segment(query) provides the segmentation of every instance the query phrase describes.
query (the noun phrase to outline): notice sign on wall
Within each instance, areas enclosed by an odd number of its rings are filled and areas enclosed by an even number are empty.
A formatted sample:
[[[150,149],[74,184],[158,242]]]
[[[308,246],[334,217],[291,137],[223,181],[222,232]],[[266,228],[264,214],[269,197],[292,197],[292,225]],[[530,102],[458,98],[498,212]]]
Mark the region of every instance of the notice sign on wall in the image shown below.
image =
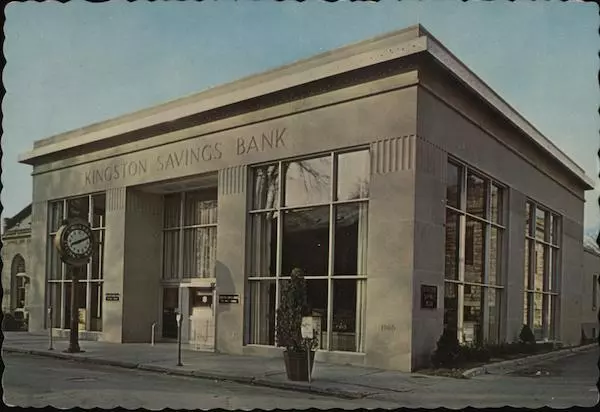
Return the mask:
[[[120,294],[118,293],[105,293],[105,301],[119,301],[120,299]]]
[[[421,285],[421,309],[437,309],[437,286],[427,285]]]
[[[222,294],[224,295],[219,295],[219,303],[222,304],[239,304],[240,302],[240,295],[238,294]]]

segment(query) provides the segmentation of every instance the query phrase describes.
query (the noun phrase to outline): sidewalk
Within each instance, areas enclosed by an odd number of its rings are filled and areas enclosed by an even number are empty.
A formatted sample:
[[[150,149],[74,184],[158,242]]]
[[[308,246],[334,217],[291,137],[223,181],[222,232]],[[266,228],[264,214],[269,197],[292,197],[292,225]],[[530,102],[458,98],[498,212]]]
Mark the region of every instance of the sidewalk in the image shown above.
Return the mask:
[[[268,358],[251,356],[230,355],[193,351],[182,345],[182,367],[177,366],[177,345],[172,343],[158,343],[154,346],[147,344],[119,344],[90,341],[80,341],[80,347],[85,352],[77,354],[62,353],[68,346],[68,341],[64,339],[54,340],[54,350],[48,350],[48,337],[44,335],[30,334],[25,332],[4,332],[3,351],[25,353],[142,370],[217,380],[224,380],[247,384],[314,393],[352,399],[383,396],[388,399],[402,401],[403,394],[419,392],[423,393],[435,390],[435,386],[457,380],[453,378],[383,370],[372,368],[315,362],[311,383],[289,381],[286,376],[283,357]],[[476,370],[466,371],[465,375],[475,376],[481,373],[505,373],[544,360],[567,355],[576,351],[596,348],[596,343],[585,347],[564,350],[501,363],[497,365],[486,365]]]
[[[135,369],[218,380],[223,380],[283,389],[301,391],[352,399],[356,399],[383,394],[391,395],[411,392],[416,389],[422,389],[439,381],[453,378],[448,378],[381,370],[377,369],[315,362],[311,383],[289,381],[285,373],[283,357],[270,358],[251,356],[229,355],[188,350],[182,345],[182,367],[177,366],[177,345],[172,343],[142,344],[119,344],[91,341],[80,341],[80,347],[85,352],[77,354],[62,353],[68,346],[68,340],[54,340],[54,350],[48,350],[48,337],[44,335],[31,334],[24,332],[4,332],[3,351],[25,353]]]

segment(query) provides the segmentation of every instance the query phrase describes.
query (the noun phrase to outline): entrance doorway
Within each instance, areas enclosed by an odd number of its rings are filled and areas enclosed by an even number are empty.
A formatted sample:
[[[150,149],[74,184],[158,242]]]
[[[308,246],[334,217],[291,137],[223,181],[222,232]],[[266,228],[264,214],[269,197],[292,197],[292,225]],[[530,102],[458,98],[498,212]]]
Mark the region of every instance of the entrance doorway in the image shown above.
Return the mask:
[[[194,287],[189,287],[190,331],[189,340],[193,347],[198,350],[213,350],[215,341],[214,336],[215,329],[214,316],[214,294],[212,288]]]
[[[177,327],[176,312],[179,302],[179,287],[165,287],[163,290],[163,304],[162,327],[162,338],[177,339]]]

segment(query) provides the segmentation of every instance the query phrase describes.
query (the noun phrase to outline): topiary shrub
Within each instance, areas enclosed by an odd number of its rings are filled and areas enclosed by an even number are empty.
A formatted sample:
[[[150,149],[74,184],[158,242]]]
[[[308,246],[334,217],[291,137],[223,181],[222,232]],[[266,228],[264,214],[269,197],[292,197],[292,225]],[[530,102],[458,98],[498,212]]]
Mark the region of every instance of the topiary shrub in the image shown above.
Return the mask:
[[[431,359],[433,366],[437,368],[444,367],[451,367],[456,365],[461,356],[461,349],[455,332],[445,329],[443,333],[437,342],[436,349],[432,355]]]
[[[536,339],[531,329],[528,325],[524,324],[519,335],[519,338],[520,342],[527,344],[534,344],[536,343]]]
[[[309,339],[302,337],[302,317],[308,313],[306,282],[302,269],[294,268],[291,273],[291,277],[290,281],[284,283],[282,288],[280,305],[277,311],[276,342],[278,347],[283,347],[290,352],[305,352],[307,344],[312,351],[317,347],[317,338]]]

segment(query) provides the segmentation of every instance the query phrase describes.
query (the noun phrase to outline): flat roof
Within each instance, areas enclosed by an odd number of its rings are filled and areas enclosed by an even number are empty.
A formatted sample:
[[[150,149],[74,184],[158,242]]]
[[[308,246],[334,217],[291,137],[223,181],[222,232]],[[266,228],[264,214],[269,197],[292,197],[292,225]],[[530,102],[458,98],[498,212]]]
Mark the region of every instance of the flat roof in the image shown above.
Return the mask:
[[[175,122],[186,117],[261,96],[354,70],[420,53],[427,53],[465,85],[473,91],[525,134],[542,150],[558,161],[580,181],[587,190],[594,188],[594,183],[577,164],[514,109],[458,59],[421,25],[415,25],[407,28],[343,47],[264,72],[159,105],[47,138],[34,142],[34,149],[19,156],[19,162],[32,165],[44,163],[47,156],[79,147],[83,147],[110,139],[118,146],[118,136],[137,130],[166,123]]]

